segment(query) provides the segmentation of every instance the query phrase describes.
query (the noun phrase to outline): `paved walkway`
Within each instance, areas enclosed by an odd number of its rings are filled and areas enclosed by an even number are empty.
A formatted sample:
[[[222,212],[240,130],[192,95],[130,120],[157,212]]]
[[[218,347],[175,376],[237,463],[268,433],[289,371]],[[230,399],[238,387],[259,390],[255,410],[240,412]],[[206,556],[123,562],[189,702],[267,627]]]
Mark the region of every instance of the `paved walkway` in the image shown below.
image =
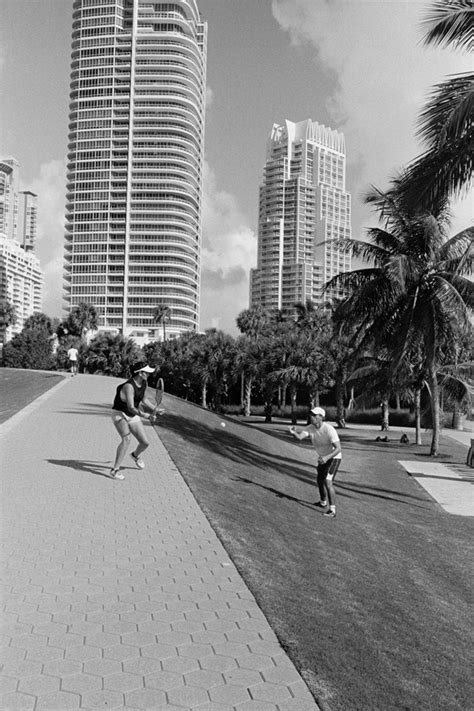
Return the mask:
[[[2,501],[2,650],[3,674],[0,684],[0,708],[33,710],[106,709],[195,709],[201,711],[302,711],[318,709],[311,694],[278,642],[271,628],[167,453],[156,433],[150,427],[151,445],[145,454],[146,470],[127,469],[125,482],[114,481],[107,477],[118,440],[110,419],[110,404],[116,384],[115,379],[81,375],[64,381],[0,426]]]

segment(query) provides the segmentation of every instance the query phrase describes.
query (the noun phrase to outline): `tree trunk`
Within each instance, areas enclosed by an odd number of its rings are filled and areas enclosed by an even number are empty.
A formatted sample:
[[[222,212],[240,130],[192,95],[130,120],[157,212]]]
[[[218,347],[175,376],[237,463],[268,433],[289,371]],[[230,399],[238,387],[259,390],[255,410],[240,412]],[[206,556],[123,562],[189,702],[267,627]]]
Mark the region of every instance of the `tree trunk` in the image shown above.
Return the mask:
[[[342,379],[338,378],[336,382],[335,390],[336,404],[336,420],[340,428],[341,427],[345,427],[345,417],[344,394],[344,384]]]
[[[432,439],[430,452],[430,456],[438,456],[439,452],[440,426],[440,396],[438,383],[435,368],[433,364],[431,364],[429,370],[429,381],[431,401],[432,427]]]
[[[381,402],[381,431],[389,431],[389,403],[388,396],[385,395]]]
[[[201,388],[201,405],[202,407],[207,409],[207,382],[203,382]]]
[[[292,385],[290,387],[291,416],[291,421],[292,425],[296,425],[297,424],[296,401],[297,393],[296,386]]]
[[[251,391],[253,378],[250,376],[246,379],[245,386],[245,406],[244,413],[246,417],[249,417],[251,413]]]
[[[397,411],[401,410],[400,409],[400,396],[397,392],[395,395],[395,406]]]
[[[415,392],[415,436],[417,445],[422,445],[421,436],[421,388],[416,387]]]
[[[241,373],[240,384],[240,405],[243,411],[245,407],[245,376],[243,372]]]

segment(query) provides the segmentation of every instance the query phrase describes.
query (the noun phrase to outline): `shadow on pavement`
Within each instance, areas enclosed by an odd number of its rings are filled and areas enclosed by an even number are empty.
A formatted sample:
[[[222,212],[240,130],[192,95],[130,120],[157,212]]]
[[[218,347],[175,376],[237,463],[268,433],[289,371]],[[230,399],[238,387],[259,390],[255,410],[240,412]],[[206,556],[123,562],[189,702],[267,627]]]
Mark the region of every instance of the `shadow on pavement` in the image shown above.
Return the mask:
[[[105,477],[110,479],[109,473],[111,466],[111,462],[104,466],[91,461],[52,459],[46,459],[48,463],[82,472],[86,472]]]

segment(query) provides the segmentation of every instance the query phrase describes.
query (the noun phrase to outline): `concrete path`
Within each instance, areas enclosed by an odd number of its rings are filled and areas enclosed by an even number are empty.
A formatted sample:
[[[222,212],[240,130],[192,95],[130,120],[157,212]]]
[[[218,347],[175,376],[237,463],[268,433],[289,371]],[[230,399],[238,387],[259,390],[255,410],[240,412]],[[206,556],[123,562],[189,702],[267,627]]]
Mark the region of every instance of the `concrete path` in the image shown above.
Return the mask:
[[[66,380],[0,426],[2,502],[2,678],[0,684],[0,708],[45,711],[77,709],[195,709],[201,711],[305,711],[319,708],[279,643],[266,620],[153,429],[149,429],[151,445],[145,454],[146,470],[125,469],[126,481],[114,481],[107,477],[118,440],[110,418],[110,404],[117,383],[116,379],[82,375]]]

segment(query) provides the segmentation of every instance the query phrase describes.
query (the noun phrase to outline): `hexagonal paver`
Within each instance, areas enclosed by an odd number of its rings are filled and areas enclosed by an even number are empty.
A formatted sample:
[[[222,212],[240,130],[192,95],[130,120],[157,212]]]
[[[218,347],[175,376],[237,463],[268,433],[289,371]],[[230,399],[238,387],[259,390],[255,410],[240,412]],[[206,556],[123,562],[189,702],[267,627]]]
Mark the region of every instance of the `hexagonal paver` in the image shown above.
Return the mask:
[[[42,675],[31,676],[21,679],[18,687],[19,691],[36,696],[38,696],[59,691],[60,686],[60,682],[59,678],[52,676]]]
[[[132,632],[134,633],[129,633],[122,636],[122,640],[123,644],[131,646],[141,647],[152,644],[156,641],[156,637],[154,634],[150,634],[143,632]]]
[[[247,669],[252,669],[256,671],[262,671],[270,668],[274,668],[274,663],[271,657],[263,655],[253,654],[248,654],[237,657],[237,662],[239,667]]]
[[[65,655],[66,659],[71,659],[73,660],[85,662],[91,659],[96,659],[101,657],[101,649],[97,647],[84,646],[74,646],[66,649]]]
[[[101,632],[91,635],[86,635],[85,641],[87,645],[94,646],[105,648],[120,644],[121,640],[119,634],[109,634]]]
[[[251,687],[251,696],[256,700],[267,701],[276,703],[290,699],[291,695],[289,690],[286,686],[267,682]]]
[[[0,696],[6,694],[13,692],[17,689],[18,684],[18,680],[12,677],[8,677],[4,676],[5,677],[0,677]]]
[[[257,684],[262,683],[262,677],[259,672],[252,670],[239,668],[224,673],[224,679],[227,684],[239,685],[247,688]]]
[[[121,661],[113,659],[106,659],[102,658],[100,659],[90,660],[84,664],[83,669],[84,673],[100,677],[115,673],[119,673],[122,669],[122,665]]]
[[[64,648],[45,646],[47,647],[39,647],[33,648],[28,650],[26,654],[26,659],[39,661],[44,663],[58,659],[64,658],[65,654]]]
[[[46,646],[48,640],[47,636],[43,635],[29,634],[22,635],[13,637],[11,643],[11,647],[19,647],[25,649],[29,649],[38,647],[42,646]]]
[[[123,671],[143,676],[148,674],[152,674],[161,670],[161,662],[155,658],[149,657],[139,657],[124,661],[123,665]]]
[[[163,660],[172,657],[176,657],[178,654],[177,648],[170,645],[158,644],[153,644],[140,648],[141,653],[143,657],[150,657],[156,659]]]
[[[104,658],[114,659],[116,660],[123,661],[134,657],[139,656],[140,651],[138,647],[122,644],[107,648],[103,652]],[[93,648],[98,650],[100,657],[100,652],[99,648]]]
[[[75,694],[59,691],[55,693],[42,696],[38,699],[35,707],[35,711],[70,711],[74,709],[79,708],[81,700],[80,696]]]
[[[223,681],[223,677],[221,673],[209,670],[201,669],[183,675],[187,686],[197,686],[205,689],[209,689],[215,686],[222,685]]]
[[[81,694],[86,692],[99,690],[102,689],[102,680],[100,677],[89,674],[77,674],[75,675],[70,675],[61,680],[61,690]]]
[[[29,696],[25,694],[15,693],[8,693],[0,696],[0,708],[10,711],[13,711],[17,709],[20,711],[31,711],[35,706],[35,702],[36,700],[34,696]]]
[[[161,671],[157,673],[146,677],[145,680],[145,686],[159,689],[163,691],[167,691],[173,688],[178,688],[184,685],[184,678],[182,674],[176,673],[169,671]]]
[[[209,690],[209,694],[210,698],[213,702],[229,704],[230,705],[235,705],[250,700],[249,692],[241,686],[227,685],[228,684],[216,687]]]
[[[205,644],[189,643],[191,644],[185,644],[178,647],[178,652],[180,656],[192,657],[198,659],[202,657],[209,656],[213,653],[213,649],[211,645]]]
[[[170,657],[162,660],[162,665],[164,670],[169,671],[185,674],[185,673],[193,671],[199,667],[199,666],[196,660],[188,657]]]
[[[262,672],[263,679],[268,682],[290,685],[294,682],[301,682],[301,677],[294,667],[290,666],[276,666],[274,667],[265,669]]]
[[[109,690],[118,691],[130,691],[136,689],[143,688],[143,680],[141,676],[136,674],[131,674],[123,672],[112,674],[104,677],[104,688]]]
[[[82,663],[79,661],[69,660],[61,658],[59,659],[52,660],[43,665],[43,673],[48,675],[62,677],[73,674],[80,673],[82,669]]]
[[[279,711],[318,711],[318,707],[319,708],[313,698],[310,699],[292,698],[282,702],[280,701],[278,704]],[[258,703],[264,703],[259,701]]]
[[[227,642],[214,645],[215,653],[224,656],[236,657],[245,655],[249,650],[246,644]]]
[[[251,700],[241,703],[234,707],[238,711],[280,711],[281,707],[274,704],[270,702],[266,702],[258,700]],[[297,711],[297,709],[294,710]]]
[[[192,687],[182,686],[184,687],[171,689],[167,693],[168,699],[170,703],[187,707],[198,707],[199,705],[209,701],[209,697],[207,691],[198,687]]]
[[[163,707],[166,705],[166,696],[164,692],[156,689],[150,689],[143,689],[134,691],[125,695],[127,707],[130,707],[136,709],[144,709],[147,711]]]
[[[219,671],[221,672],[228,671],[237,667],[237,663],[235,658],[218,655],[212,655],[200,659],[199,661],[201,668],[209,670]]]
[[[89,709],[122,709],[124,705],[124,699],[122,694],[116,691],[104,690],[102,691],[93,692],[85,694],[82,698],[82,707]]]
[[[2,673],[8,676],[17,677],[23,677],[41,674],[42,665],[40,662],[24,660],[15,660],[17,661],[6,662],[3,666]]]

